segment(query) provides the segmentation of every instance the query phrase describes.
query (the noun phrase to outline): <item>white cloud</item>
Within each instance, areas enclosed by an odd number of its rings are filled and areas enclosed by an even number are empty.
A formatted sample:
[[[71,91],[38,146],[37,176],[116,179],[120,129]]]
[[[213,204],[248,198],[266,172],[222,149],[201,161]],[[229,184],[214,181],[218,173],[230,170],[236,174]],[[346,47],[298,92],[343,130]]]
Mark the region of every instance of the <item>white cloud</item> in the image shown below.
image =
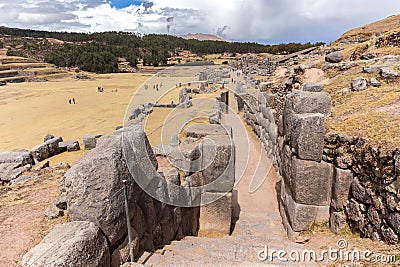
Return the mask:
[[[169,33],[178,35],[189,33],[218,33],[230,40],[260,41],[265,42],[316,41],[320,40],[327,41],[333,40],[345,31],[351,28],[398,13],[400,9],[400,4],[398,0],[377,1],[373,0],[237,0],[226,1],[206,0],[152,0],[152,4],[143,5],[139,7],[134,5],[120,9],[111,6],[109,2],[102,0],[97,1],[71,0],[0,0],[1,13],[0,24],[5,26],[49,30],[59,30],[88,32],[117,30],[128,30],[139,31],[143,33]]]

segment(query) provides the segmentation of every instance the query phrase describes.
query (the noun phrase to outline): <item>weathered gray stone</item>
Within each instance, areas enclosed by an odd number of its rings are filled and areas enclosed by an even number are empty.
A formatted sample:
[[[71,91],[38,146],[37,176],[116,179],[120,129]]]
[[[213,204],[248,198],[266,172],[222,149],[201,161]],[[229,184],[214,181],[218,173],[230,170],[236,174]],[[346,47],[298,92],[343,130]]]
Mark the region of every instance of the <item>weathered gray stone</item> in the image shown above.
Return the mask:
[[[184,131],[185,136],[189,137],[200,138],[204,137],[208,135],[226,135],[227,133],[223,126],[215,124],[192,124],[185,128]]]
[[[395,174],[398,178],[400,175],[400,151],[397,151],[395,154],[394,158],[395,164]]]
[[[28,181],[34,178],[35,178],[35,176],[29,175],[25,175],[21,176],[17,177],[19,178],[11,179],[10,184],[12,185],[19,184],[23,184]]]
[[[60,209],[57,207],[55,203],[52,203],[46,208],[45,213],[48,218],[53,219],[57,218],[64,215],[64,212]]]
[[[34,160],[32,155],[31,152],[30,152],[26,150],[22,150],[18,152],[4,152],[0,153],[0,164],[5,163],[19,163],[20,166],[28,165],[29,164],[34,165]]]
[[[349,203],[346,207],[346,213],[349,219],[355,221],[360,221],[362,218],[361,210],[360,208],[360,204],[356,201],[353,199],[351,199]]]
[[[307,160],[320,161],[322,160],[324,141],[325,126],[324,123],[324,115],[319,113],[314,113],[312,114],[291,114],[289,123],[288,123],[286,131],[290,139],[291,146],[295,151],[299,158]]]
[[[330,206],[317,206],[317,212],[315,220],[315,223],[319,223],[320,224],[324,223],[329,222],[330,218]]]
[[[59,144],[60,142],[64,142],[63,141],[62,137],[57,137],[46,141],[45,143],[48,147],[49,153],[49,157],[51,157],[60,153]]]
[[[144,189],[152,182],[153,178],[159,176],[156,172],[156,165],[153,165],[154,156],[145,134],[140,126],[127,128],[122,134],[102,137],[97,147],[88,153],[74,164],[67,172],[64,179],[61,183],[61,192],[65,192],[68,214],[72,220],[80,220],[91,221],[97,224],[108,238],[111,246],[121,239],[125,234],[126,230],[124,204],[123,196],[121,190],[123,180],[128,180],[127,186],[128,198],[131,210],[139,195],[140,189],[137,183]]]
[[[373,205],[371,205],[368,210],[367,216],[369,221],[375,228],[376,229],[380,229],[381,223],[382,225],[382,220],[380,218],[378,213],[376,209]]]
[[[32,154],[28,151],[22,151],[18,152],[6,152],[0,153],[0,181],[4,181],[9,182],[17,179],[25,172],[31,169],[33,164],[34,164],[34,160]],[[23,182],[24,180],[22,177],[19,181]]]
[[[346,227],[346,215],[342,212],[331,212],[329,225],[330,229],[333,233],[338,234],[340,231]]]
[[[174,134],[171,136],[171,140],[170,145],[174,147],[179,145],[180,144],[180,140],[178,134]]]
[[[66,151],[70,152],[75,151],[79,151],[80,149],[79,141],[75,140],[71,141],[68,141],[60,142],[59,145],[60,152],[64,152]]]
[[[394,229],[397,234],[400,234],[400,214],[398,212],[394,212],[389,215],[388,220],[389,225]]]
[[[337,52],[333,52],[326,55],[325,58],[326,61],[332,63],[337,63],[341,62],[344,58],[344,56],[343,52],[339,51],[335,51]]]
[[[380,75],[382,78],[389,79],[394,79],[398,77],[399,76],[398,72],[389,66],[385,66],[380,68]]]
[[[221,124],[221,112],[217,111],[215,111],[210,114],[209,119],[210,124]]]
[[[317,206],[299,204],[294,201],[290,193],[290,189],[284,186],[282,187],[286,189],[281,191],[281,195],[282,201],[285,207],[286,214],[291,227],[295,231],[303,231],[308,230],[315,220],[317,214],[317,210],[318,210]]]
[[[351,184],[353,181],[353,175],[351,171],[349,170],[344,170],[336,168],[336,169],[333,182],[332,190],[332,194],[331,207],[336,211],[342,211],[344,207],[347,203]]]
[[[22,266],[68,266],[87,266],[110,267],[110,254],[106,239],[99,228],[93,223],[84,221],[76,221],[63,224],[58,224],[53,229],[39,244],[27,252],[23,257],[22,262]]]
[[[297,114],[312,113],[321,113],[328,117],[331,113],[331,98],[329,94],[325,92],[313,92],[297,91],[290,94],[285,97],[284,110],[284,114],[286,114],[290,111]]]
[[[373,59],[377,56],[376,53],[370,52],[366,53],[365,53],[360,56],[360,59],[363,60],[368,60]]]
[[[332,186],[333,169],[332,165],[324,162],[319,162],[302,160],[292,155],[290,171],[290,181],[289,186],[291,190],[294,201],[298,203],[307,205],[326,206],[330,205],[331,190],[327,190]],[[326,188],[326,190],[321,190],[322,188]]]
[[[235,179],[235,147],[232,141],[228,135],[208,135],[201,145],[202,157],[202,173],[204,178],[205,192],[218,192],[222,193],[231,191],[233,187]]]
[[[397,236],[393,229],[389,228],[382,227],[382,235],[385,241],[389,243],[390,244],[397,244],[399,240],[398,235]]]
[[[356,77],[358,78],[353,79],[351,83],[351,89],[354,91],[359,91],[366,90],[367,88],[367,82],[365,78],[361,77]]]
[[[163,176],[168,183],[171,183],[176,185],[180,185],[180,177],[179,173],[177,169],[172,167],[159,167],[158,172],[159,173]]]
[[[173,165],[177,168],[183,171],[188,174],[190,173],[197,172],[201,170],[202,161],[201,156],[201,140],[190,143],[183,143],[176,149],[171,152],[168,156],[168,158]]]
[[[347,88],[343,88],[339,90],[338,93],[339,94],[346,94],[350,92],[351,91]]]
[[[383,66],[364,66],[363,68],[363,72],[371,74],[377,73],[381,70],[379,69]]]
[[[87,150],[94,149],[96,147],[97,141],[102,135],[103,134],[87,134],[83,136],[84,149]]]
[[[37,161],[41,161],[46,159],[50,157],[49,147],[48,147],[46,143],[42,143],[42,144],[36,146],[32,149],[32,153],[35,158]]]
[[[51,139],[55,138],[55,136],[51,134],[47,134],[44,138],[44,141],[42,142],[45,142]]]
[[[207,193],[202,196],[202,203],[210,203],[201,207],[200,212],[200,217],[199,221],[200,225],[199,233],[205,233],[209,234],[218,233],[226,235],[230,235],[231,226],[232,204],[232,193],[225,194],[217,193]],[[206,199],[209,198],[213,200],[216,199],[218,200],[210,202]]]
[[[310,83],[306,83],[303,88],[303,91],[314,92],[319,92],[323,91],[324,87],[324,85],[322,84]]]
[[[380,87],[381,85],[381,83],[375,78],[371,78],[370,81],[371,86],[376,87]]]
[[[358,178],[356,177],[353,181],[351,185],[351,192],[353,197],[357,200],[361,202],[365,202],[367,195],[365,189],[361,184]]]

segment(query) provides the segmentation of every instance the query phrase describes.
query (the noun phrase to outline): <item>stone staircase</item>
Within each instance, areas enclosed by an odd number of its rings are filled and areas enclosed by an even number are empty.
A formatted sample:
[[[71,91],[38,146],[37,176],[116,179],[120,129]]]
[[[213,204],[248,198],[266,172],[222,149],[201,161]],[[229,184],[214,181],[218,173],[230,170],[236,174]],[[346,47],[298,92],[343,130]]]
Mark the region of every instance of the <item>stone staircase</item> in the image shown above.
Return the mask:
[[[187,237],[180,241],[175,241],[163,249],[153,254],[147,253],[143,254],[137,262],[149,266],[252,266],[306,266],[308,265],[289,261],[280,261],[275,254],[272,259],[263,261],[258,259],[259,250],[265,250],[266,245],[269,252],[281,250],[287,251],[294,250],[300,251],[304,250],[302,245],[291,242],[285,237],[281,223],[281,219],[278,212],[264,213],[247,213],[243,212],[232,235],[223,237]]]
[[[64,77],[68,75],[67,73],[55,67],[54,65],[46,63],[38,62],[32,59],[20,57],[12,56],[6,56],[4,52],[0,54],[0,85],[4,85],[8,83],[19,83],[27,81],[45,81],[49,79],[55,78],[59,78]]]

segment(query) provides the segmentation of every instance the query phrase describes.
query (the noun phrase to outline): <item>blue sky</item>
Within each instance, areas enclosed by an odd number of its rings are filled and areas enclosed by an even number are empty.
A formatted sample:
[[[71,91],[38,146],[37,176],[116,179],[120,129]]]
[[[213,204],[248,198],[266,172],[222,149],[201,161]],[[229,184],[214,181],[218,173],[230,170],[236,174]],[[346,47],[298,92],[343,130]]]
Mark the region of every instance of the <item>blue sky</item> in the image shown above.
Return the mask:
[[[141,6],[140,5],[145,1],[128,0],[115,0],[111,1],[111,6],[118,8],[125,8],[131,5]]]
[[[382,1],[372,0],[231,0],[227,1],[207,0],[151,0],[147,1],[109,0],[0,0],[0,26],[35,29],[40,30],[78,32],[129,31],[143,34],[154,33],[180,35],[195,33],[215,34],[230,41],[253,41],[270,44],[286,42],[315,42],[320,41],[329,42],[336,39],[347,30],[396,14],[400,14],[400,0],[386,0]]]

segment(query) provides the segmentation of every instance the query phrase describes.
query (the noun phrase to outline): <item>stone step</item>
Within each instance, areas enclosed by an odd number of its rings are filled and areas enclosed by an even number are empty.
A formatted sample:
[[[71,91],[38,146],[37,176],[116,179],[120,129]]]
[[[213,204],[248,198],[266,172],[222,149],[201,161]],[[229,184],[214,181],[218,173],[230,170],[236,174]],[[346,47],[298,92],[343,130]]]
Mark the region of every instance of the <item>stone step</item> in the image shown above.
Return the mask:
[[[42,75],[38,75],[35,77],[40,78],[42,78],[46,80],[53,80],[60,79],[64,78],[71,77],[71,74],[66,72],[58,72],[58,73]]]
[[[9,63],[1,65],[4,67],[7,67],[11,69],[19,69],[17,70],[36,68],[43,68],[54,67],[54,65],[46,63],[36,62],[19,62],[14,63]]]
[[[60,73],[60,70],[55,68],[44,67],[42,68],[35,68],[25,69],[25,70],[20,72],[20,74],[25,75],[32,75],[36,76],[41,75],[47,75],[56,74]]]
[[[12,70],[2,70],[4,71],[0,71],[0,78],[6,78],[11,77],[18,76],[18,71]]]
[[[28,78],[26,77],[23,76],[19,77],[14,77],[4,78],[0,79],[0,83],[19,83],[26,82],[24,81]]]
[[[29,58],[18,57],[12,56],[7,56],[9,57],[1,58],[0,61],[2,64],[19,63],[34,63],[38,62],[34,60]]]
[[[146,263],[146,266],[184,266],[188,266],[190,262],[196,266],[252,266],[255,264],[265,264],[258,259],[258,252],[268,246],[269,251],[276,250],[274,251],[282,250],[289,251],[293,249],[300,251],[302,251],[302,247],[300,245],[289,243],[285,244],[281,242],[279,244],[273,243],[255,245],[249,242],[243,244],[241,240],[235,240],[238,242],[218,242],[214,239],[210,239],[207,243],[189,242],[185,241],[177,242],[165,247],[164,249],[153,254],[147,254],[141,257],[138,262],[142,263]],[[274,266],[287,266],[288,262],[281,262],[276,258],[274,258]],[[291,266],[296,266],[295,262],[291,262]],[[194,241],[197,239],[191,239]]]

